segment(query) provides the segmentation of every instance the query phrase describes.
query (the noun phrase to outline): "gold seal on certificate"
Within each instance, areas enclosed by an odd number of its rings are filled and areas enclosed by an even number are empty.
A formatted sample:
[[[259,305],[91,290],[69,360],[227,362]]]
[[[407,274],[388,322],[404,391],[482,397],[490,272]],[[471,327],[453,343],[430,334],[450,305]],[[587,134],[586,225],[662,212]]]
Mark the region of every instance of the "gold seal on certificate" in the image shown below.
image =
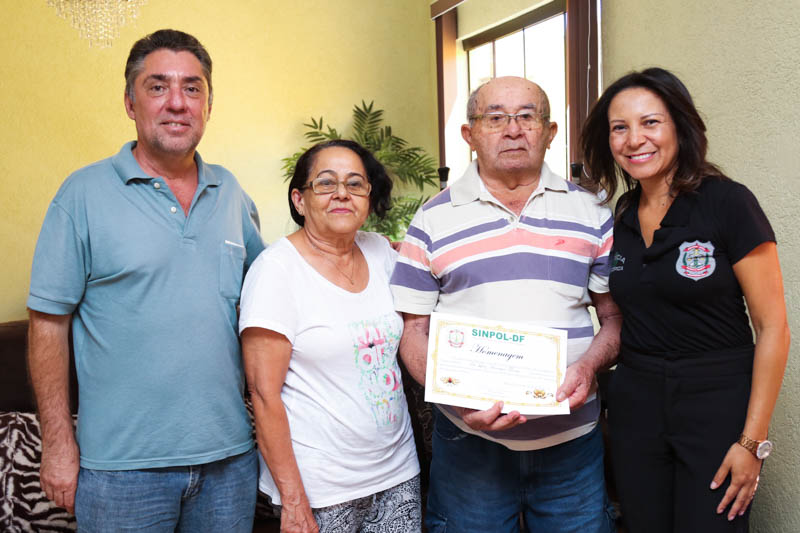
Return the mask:
[[[431,313],[425,390],[425,401],[482,410],[489,408],[497,401],[504,401],[503,412],[517,411],[526,415],[569,414],[569,401],[556,402],[555,395],[565,376],[567,356],[567,335],[566,331],[517,323],[487,320],[435,312]]]

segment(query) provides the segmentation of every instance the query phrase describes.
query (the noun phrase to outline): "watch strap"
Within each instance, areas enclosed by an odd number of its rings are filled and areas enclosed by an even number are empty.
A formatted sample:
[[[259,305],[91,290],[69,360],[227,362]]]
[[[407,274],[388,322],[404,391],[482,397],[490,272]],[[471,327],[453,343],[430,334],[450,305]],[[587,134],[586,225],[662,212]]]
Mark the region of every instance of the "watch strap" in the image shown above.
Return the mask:
[[[741,434],[737,444],[739,444],[746,449],[755,456],[757,457],[757,452],[758,446],[760,442],[752,439],[748,437],[744,434]]]

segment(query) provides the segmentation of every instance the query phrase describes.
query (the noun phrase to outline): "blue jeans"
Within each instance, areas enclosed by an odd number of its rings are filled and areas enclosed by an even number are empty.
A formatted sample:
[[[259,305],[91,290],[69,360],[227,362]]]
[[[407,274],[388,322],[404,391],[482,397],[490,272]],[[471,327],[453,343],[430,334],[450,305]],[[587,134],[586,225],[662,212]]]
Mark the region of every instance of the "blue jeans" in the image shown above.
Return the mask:
[[[122,471],[80,469],[76,498],[75,509],[79,532],[103,532],[132,531],[152,533],[181,532],[232,532],[251,533],[256,503],[258,467],[256,450],[252,448],[249,452],[210,463],[198,465]]]
[[[612,533],[615,529],[613,514],[605,489],[602,437],[598,427],[586,435],[553,447],[530,451],[513,451],[499,444],[462,432],[434,407],[433,453],[426,519],[426,527],[430,533],[458,532],[515,533],[520,531],[519,514],[523,513],[527,532],[592,533]]]

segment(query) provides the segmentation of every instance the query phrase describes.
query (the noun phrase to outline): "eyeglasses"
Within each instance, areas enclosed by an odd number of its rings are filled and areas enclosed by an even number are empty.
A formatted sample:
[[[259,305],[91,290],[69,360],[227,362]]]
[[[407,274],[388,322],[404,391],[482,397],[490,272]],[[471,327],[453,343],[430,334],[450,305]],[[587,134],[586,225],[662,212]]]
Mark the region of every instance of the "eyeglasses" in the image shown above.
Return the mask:
[[[531,130],[540,129],[549,117],[541,113],[531,112],[526,111],[514,114],[497,112],[475,115],[468,117],[470,121],[475,120],[483,120],[484,126],[490,131],[498,131],[503,129],[508,126],[512,118],[516,120],[517,125],[524,130]]]
[[[315,194],[320,195],[335,193],[339,189],[339,184],[343,184],[347,192],[355,196],[367,196],[371,190],[371,184],[365,178],[358,176],[350,177],[343,181],[339,181],[329,177],[322,176],[315,179],[308,185],[301,188],[304,189],[310,188]]]

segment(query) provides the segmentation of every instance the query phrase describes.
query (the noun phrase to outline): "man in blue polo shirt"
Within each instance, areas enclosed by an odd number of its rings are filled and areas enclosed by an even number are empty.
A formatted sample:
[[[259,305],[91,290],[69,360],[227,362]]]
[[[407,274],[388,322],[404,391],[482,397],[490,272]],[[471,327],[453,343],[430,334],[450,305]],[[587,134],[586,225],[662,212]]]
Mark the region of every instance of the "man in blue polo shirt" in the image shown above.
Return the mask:
[[[257,465],[249,421],[243,400],[243,375],[237,332],[237,306],[244,271],[262,250],[256,207],[227,169],[205,163],[196,151],[212,107],[211,60],[205,48],[190,34],[162,29],[134,43],[126,65],[125,109],[136,125],[137,140],[124,145],[116,155],[76,171],[64,182],[48,209],[35,252],[28,306],[30,310],[30,368],[42,426],[41,485],[49,498],[77,515],[79,531],[251,531],[255,504]],[[79,385],[79,420],[76,440],[68,407],[68,332],[71,324]]]

